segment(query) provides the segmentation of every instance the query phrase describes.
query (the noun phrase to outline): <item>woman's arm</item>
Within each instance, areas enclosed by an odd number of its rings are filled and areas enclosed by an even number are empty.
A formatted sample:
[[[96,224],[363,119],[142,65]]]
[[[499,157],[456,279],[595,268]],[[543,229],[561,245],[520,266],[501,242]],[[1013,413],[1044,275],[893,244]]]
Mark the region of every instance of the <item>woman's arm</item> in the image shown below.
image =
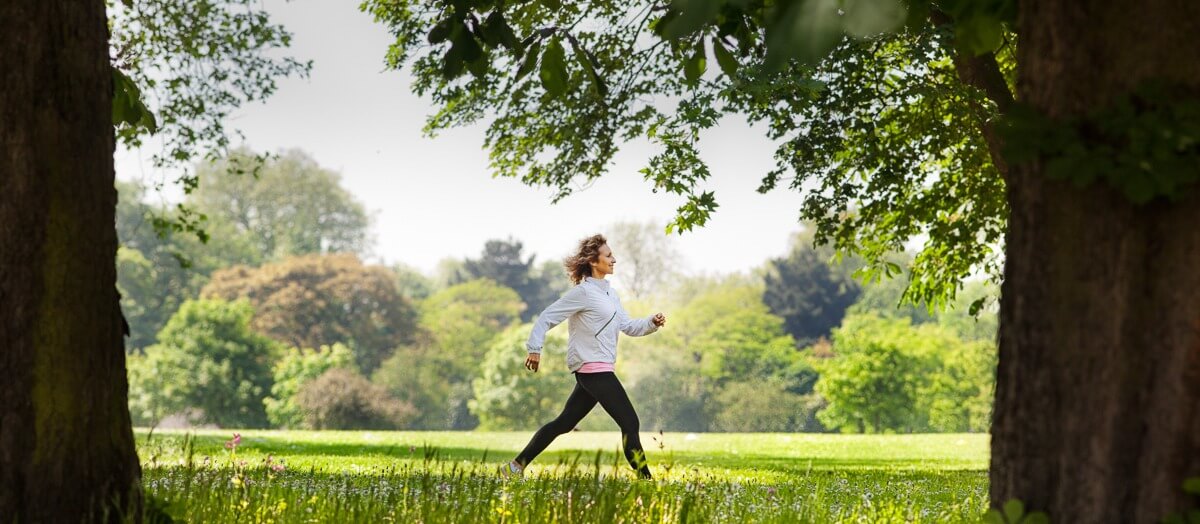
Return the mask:
[[[540,313],[534,322],[533,328],[526,344],[528,352],[532,354],[541,354],[546,334],[549,330],[570,316],[586,307],[586,293],[582,285],[577,285]]]
[[[658,313],[652,316],[643,318],[631,319],[620,304],[618,299],[618,318],[621,322],[620,325],[621,331],[630,336],[644,336],[655,332],[660,327],[665,325],[666,317],[662,313]]]

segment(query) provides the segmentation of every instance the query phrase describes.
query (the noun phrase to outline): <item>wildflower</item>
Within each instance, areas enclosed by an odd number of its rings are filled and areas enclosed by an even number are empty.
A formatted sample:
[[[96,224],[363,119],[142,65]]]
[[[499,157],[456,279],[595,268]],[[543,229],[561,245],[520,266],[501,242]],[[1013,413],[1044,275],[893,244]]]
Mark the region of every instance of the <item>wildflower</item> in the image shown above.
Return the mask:
[[[234,475],[236,476],[232,477],[231,481],[235,487],[240,487],[244,484],[240,476]]]
[[[278,472],[276,473],[281,472],[285,470],[285,465],[282,463],[277,463],[270,466],[273,471]]]
[[[225,442],[225,449],[235,449],[239,445],[241,441],[241,437],[240,433],[233,433],[233,439]]]

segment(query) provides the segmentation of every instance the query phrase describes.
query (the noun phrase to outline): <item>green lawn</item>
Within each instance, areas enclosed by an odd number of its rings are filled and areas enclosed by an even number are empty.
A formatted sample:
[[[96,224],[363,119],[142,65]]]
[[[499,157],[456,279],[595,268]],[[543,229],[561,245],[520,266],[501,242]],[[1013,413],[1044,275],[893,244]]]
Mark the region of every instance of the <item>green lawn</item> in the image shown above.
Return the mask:
[[[157,431],[148,445],[145,431],[137,431],[147,490],[172,516],[191,522],[684,522],[975,522],[986,507],[987,435],[959,435],[642,434],[656,481],[638,482],[617,452],[619,434],[578,432],[562,436],[528,470],[525,480],[505,481],[496,477],[495,466],[510,459],[524,444],[531,433],[245,431],[235,454],[223,447],[233,431],[199,431],[189,445],[185,433]]]

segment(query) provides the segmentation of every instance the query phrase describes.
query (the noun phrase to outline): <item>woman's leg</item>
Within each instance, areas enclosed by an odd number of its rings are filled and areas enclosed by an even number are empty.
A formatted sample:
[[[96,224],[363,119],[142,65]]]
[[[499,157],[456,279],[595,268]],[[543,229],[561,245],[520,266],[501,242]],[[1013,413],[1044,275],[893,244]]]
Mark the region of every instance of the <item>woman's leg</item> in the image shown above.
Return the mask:
[[[577,383],[559,416],[543,426],[535,433],[523,451],[514,460],[522,467],[526,466],[535,458],[558,436],[569,432],[593,409],[597,402],[586,390],[579,385],[577,377]]]
[[[651,475],[639,437],[640,423],[637,415],[622,385],[613,372],[578,374],[579,384],[592,395],[621,428],[624,452],[630,464],[642,478],[649,479]]]

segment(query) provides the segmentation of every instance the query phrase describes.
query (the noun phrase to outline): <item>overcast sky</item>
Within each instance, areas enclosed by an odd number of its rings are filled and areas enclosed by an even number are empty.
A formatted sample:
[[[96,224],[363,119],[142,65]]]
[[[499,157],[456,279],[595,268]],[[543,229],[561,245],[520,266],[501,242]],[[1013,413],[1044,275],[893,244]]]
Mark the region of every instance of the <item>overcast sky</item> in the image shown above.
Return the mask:
[[[244,107],[227,124],[245,133],[247,146],[259,151],[298,148],[308,152],[321,166],[341,173],[343,184],[374,213],[375,259],[387,263],[401,262],[431,272],[441,258],[476,256],[487,239],[514,237],[542,259],[563,257],[576,241],[618,220],[652,221],[664,227],[681,201],[671,196],[653,193],[638,171],[653,150],[641,144],[626,145],[614,161],[608,175],[556,205],[550,205],[551,191],[528,187],[513,179],[492,179],[488,170],[486,153],[482,148],[483,127],[452,130],[432,139],[420,135],[424,117],[435,109],[428,101],[410,93],[407,73],[384,71],[382,58],[391,40],[385,29],[357,10],[358,1],[298,0],[267,0],[267,9],[294,34],[292,56],[314,61],[310,79],[287,79],[267,102]],[[798,230],[799,193],[780,189],[764,196],[754,192],[763,174],[773,166],[773,148],[761,129],[750,128],[739,118],[729,118],[703,138],[701,150],[713,173],[706,189],[714,190],[720,207],[705,228],[675,238],[689,272],[723,273],[749,270],[786,251],[790,234]],[[146,151],[117,154],[117,173],[123,178],[155,179]]]

